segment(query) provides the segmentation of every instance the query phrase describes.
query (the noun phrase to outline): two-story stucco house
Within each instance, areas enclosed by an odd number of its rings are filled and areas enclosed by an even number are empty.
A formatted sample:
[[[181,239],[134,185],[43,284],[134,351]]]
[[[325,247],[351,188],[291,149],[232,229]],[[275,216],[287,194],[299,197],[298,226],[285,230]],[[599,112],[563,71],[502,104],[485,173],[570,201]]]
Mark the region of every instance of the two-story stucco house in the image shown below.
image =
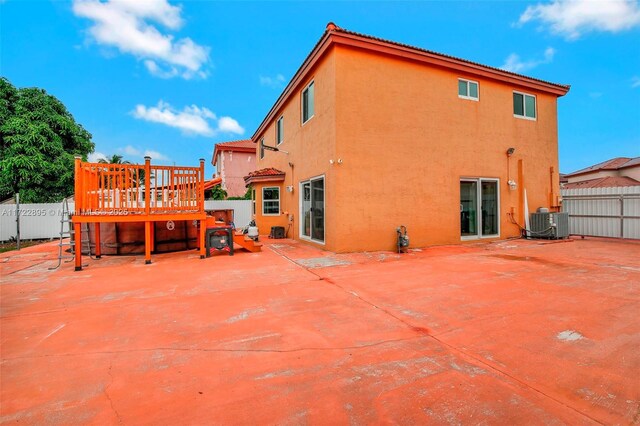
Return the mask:
[[[458,243],[469,240],[506,238],[521,235],[517,222],[524,224],[525,193],[531,211],[538,207],[559,208],[557,99],[567,93],[570,86],[555,84],[418,48],[344,30],[331,23],[252,136],[257,148],[257,170],[244,179],[256,190],[255,216],[262,233],[268,233],[271,226],[285,226],[288,236],[338,252],[378,250],[393,250],[396,242],[396,226],[407,226],[412,247]]]
[[[247,174],[255,169],[256,165],[255,161],[256,151],[255,144],[250,140],[241,140],[237,141],[223,142],[215,144],[214,151],[211,162],[216,169],[216,177],[222,179],[221,187],[227,192],[227,196],[232,197],[238,197],[243,196],[246,192],[245,183],[243,179]]]

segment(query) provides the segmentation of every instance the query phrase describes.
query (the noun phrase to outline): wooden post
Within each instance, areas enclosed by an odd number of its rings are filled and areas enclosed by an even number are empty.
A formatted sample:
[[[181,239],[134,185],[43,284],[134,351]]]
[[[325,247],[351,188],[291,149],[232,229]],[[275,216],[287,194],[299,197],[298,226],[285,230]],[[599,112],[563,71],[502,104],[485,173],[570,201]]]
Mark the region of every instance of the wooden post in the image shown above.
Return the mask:
[[[200,221],[199,245],[200,251],[200,258],[205,260],[206,256],[206,246],[205,241],[206,229],[206,225],[204,193],[205,175],[205,161],[202,157],[200,160],[200,166],[199,179],[200,183],[198,187],[198,193],[199,211],[203,217]]]
[[[95,230],[94,235],[95,233],[95,257],[98,259],[102,258],[101,257],[101,248],[100,231],[100,227],[101,223],[99,222],[95,222],[97,223],[94,223]]]
[[[145,214],[148,215],[150,214],[151,199],[150,194],[151,194],[150,187],[151,173],[150,170],[150,163],[151,157],[146,156],[144,157],[145,161]]]
[[[145,264],[151,264],[151,222],[147,220],[146,222],[145,220]]]
[[[82,271],[82,242],[81,227],[81,223],[77,222],[73,222],[74,234],[74,243],[75,271]]]
[[[204,196],[205,174],[205,161],[202,157],[199,161],[200,161],[200,171],[199,175],[200,184],[198,188],[199,193],[198,194],[198,199],[200,204],[199,209],[200,213],[204,214]]]
[[[155,227],[156,229],[155,224],[157,222],[150,222],[150,230],[151,228],[150,235],[150,240],[151,252],[154,253],[156,252],[155,241],[155,234],[156,232]]]
[[[81,180],[80,176],[81,164],[81,156],[74,156],[74,194],[75,214],[81,214],[84,207],[82,201],[83,199],[81,191]]]
[[[206,255],[205,235],[206,233],[206,219],[202,219],[201,221],[200,219],[199,239],[200,241],[199,245],[200,251],[200,259],[205,259]]]

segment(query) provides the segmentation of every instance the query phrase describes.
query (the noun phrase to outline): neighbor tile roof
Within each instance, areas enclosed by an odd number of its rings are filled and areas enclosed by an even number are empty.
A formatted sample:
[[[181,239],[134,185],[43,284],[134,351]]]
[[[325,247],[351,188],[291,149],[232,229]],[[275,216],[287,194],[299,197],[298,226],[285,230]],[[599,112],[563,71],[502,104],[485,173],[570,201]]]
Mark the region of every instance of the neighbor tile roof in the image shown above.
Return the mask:
[[[640,181],[627,177],[605,177],[570,183],[563,184],[563,189],[591,188],[616,187],[640,186]]]
[[[233,150],[237,148],[244,149],[248,149],[255,150],[256,146],[251,139],[245,140],[239,140],[235,141],[223,142],[216,144],[216,147],[228,149]]]
[[[213,178],[213,179],[205,181],[204,184],[204,190],[208,190],[213,188],[215,186],[221,184],[222,180],[222,178]]]
[[[627,157],[617,157],[605,161],[574,172],[570,173],[566,175],[567,177],[574,176],[586,173],[603,170],[620,170],[618,169],[629,167],[640,164],[640,157],[631,158]]]

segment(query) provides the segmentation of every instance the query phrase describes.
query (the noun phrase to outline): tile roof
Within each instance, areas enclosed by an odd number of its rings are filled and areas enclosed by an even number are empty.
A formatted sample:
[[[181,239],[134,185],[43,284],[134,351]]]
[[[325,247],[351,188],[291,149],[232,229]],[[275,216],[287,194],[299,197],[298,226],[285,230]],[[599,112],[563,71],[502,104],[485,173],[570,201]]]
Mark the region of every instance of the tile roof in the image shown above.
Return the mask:
[[[627,157],[617,157],[605,161],[574,172],[570,173],[566,175],[567,177],[574,176],[586,173],[603,170],[620,170],[618,169],[629,167],[640,164],[640,157],[631,158]]]
[[[221,184],[222,180],[222,178],[213,178],[213,179],[205,181],[204,184],[204,190],[208,190],[213,188],[215,186]]]
[[[640,157],[636,157],[631,159],[630,160],[619,167],[619,169],[635,166],[640,165]]]
[[[422,48],[369,35],[347,30],[339,27],[334,24],[330,23],[327,27],[328,30],[333,27],[332,31],[348,34],[367,39],[377,41],[401,47],[450,59],[468,64],[519,77],[537,81],[542,83],[569,89],[570,85],[559,84],[509,71],[496,67],[490,66],[451,55],[445,54]]]
[[[563,189],[591,188],[617,187],[640,186],[640,181],[627,177],[605,177],[570,183],[563,184]]]
[[[218,147],[232,150],[236,148],[246,148],[254,150],[257,148],[255,144],[251,139],[244,140],[237,140],[235,141],[221,142],[215,145]]]
[[[276,176],[285,175],[285,172],[279,170],[274,168],[266,168],[258,170],[249,173],[245,178],[246,179],[252,177],[257,177]]]
[[[266,168],[258,170],[249,173],[248,175],[244,177],[245,185],[249,185],[251,183],[255,181],[283,181],[285,177],[285,172],[279,170],[274,168]]]

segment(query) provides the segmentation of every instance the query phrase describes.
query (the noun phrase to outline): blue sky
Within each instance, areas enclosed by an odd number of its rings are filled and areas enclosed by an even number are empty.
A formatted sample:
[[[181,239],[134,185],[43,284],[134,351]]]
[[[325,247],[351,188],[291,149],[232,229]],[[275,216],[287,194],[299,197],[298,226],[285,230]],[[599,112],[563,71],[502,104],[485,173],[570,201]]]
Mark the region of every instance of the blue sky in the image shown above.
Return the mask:
[[[61,100],[80,123],[92,133],[98,154],[121,154],[134,163],[149,153],[157,163],[191,165],[204,156],[209,176],[215,171],[209,162],[215,142],[249,138],[331,20],[346,29],[405,43],[572,86],[568,95],[559,99],[560,170],[567,173],[615,156],[640,156],[640,7],[637,1],[624,0],[519,2],[515,1],[333,2],[254,2],[131,0],[32,1],[0,0],[0,74],[19,87],[41,87]]]

